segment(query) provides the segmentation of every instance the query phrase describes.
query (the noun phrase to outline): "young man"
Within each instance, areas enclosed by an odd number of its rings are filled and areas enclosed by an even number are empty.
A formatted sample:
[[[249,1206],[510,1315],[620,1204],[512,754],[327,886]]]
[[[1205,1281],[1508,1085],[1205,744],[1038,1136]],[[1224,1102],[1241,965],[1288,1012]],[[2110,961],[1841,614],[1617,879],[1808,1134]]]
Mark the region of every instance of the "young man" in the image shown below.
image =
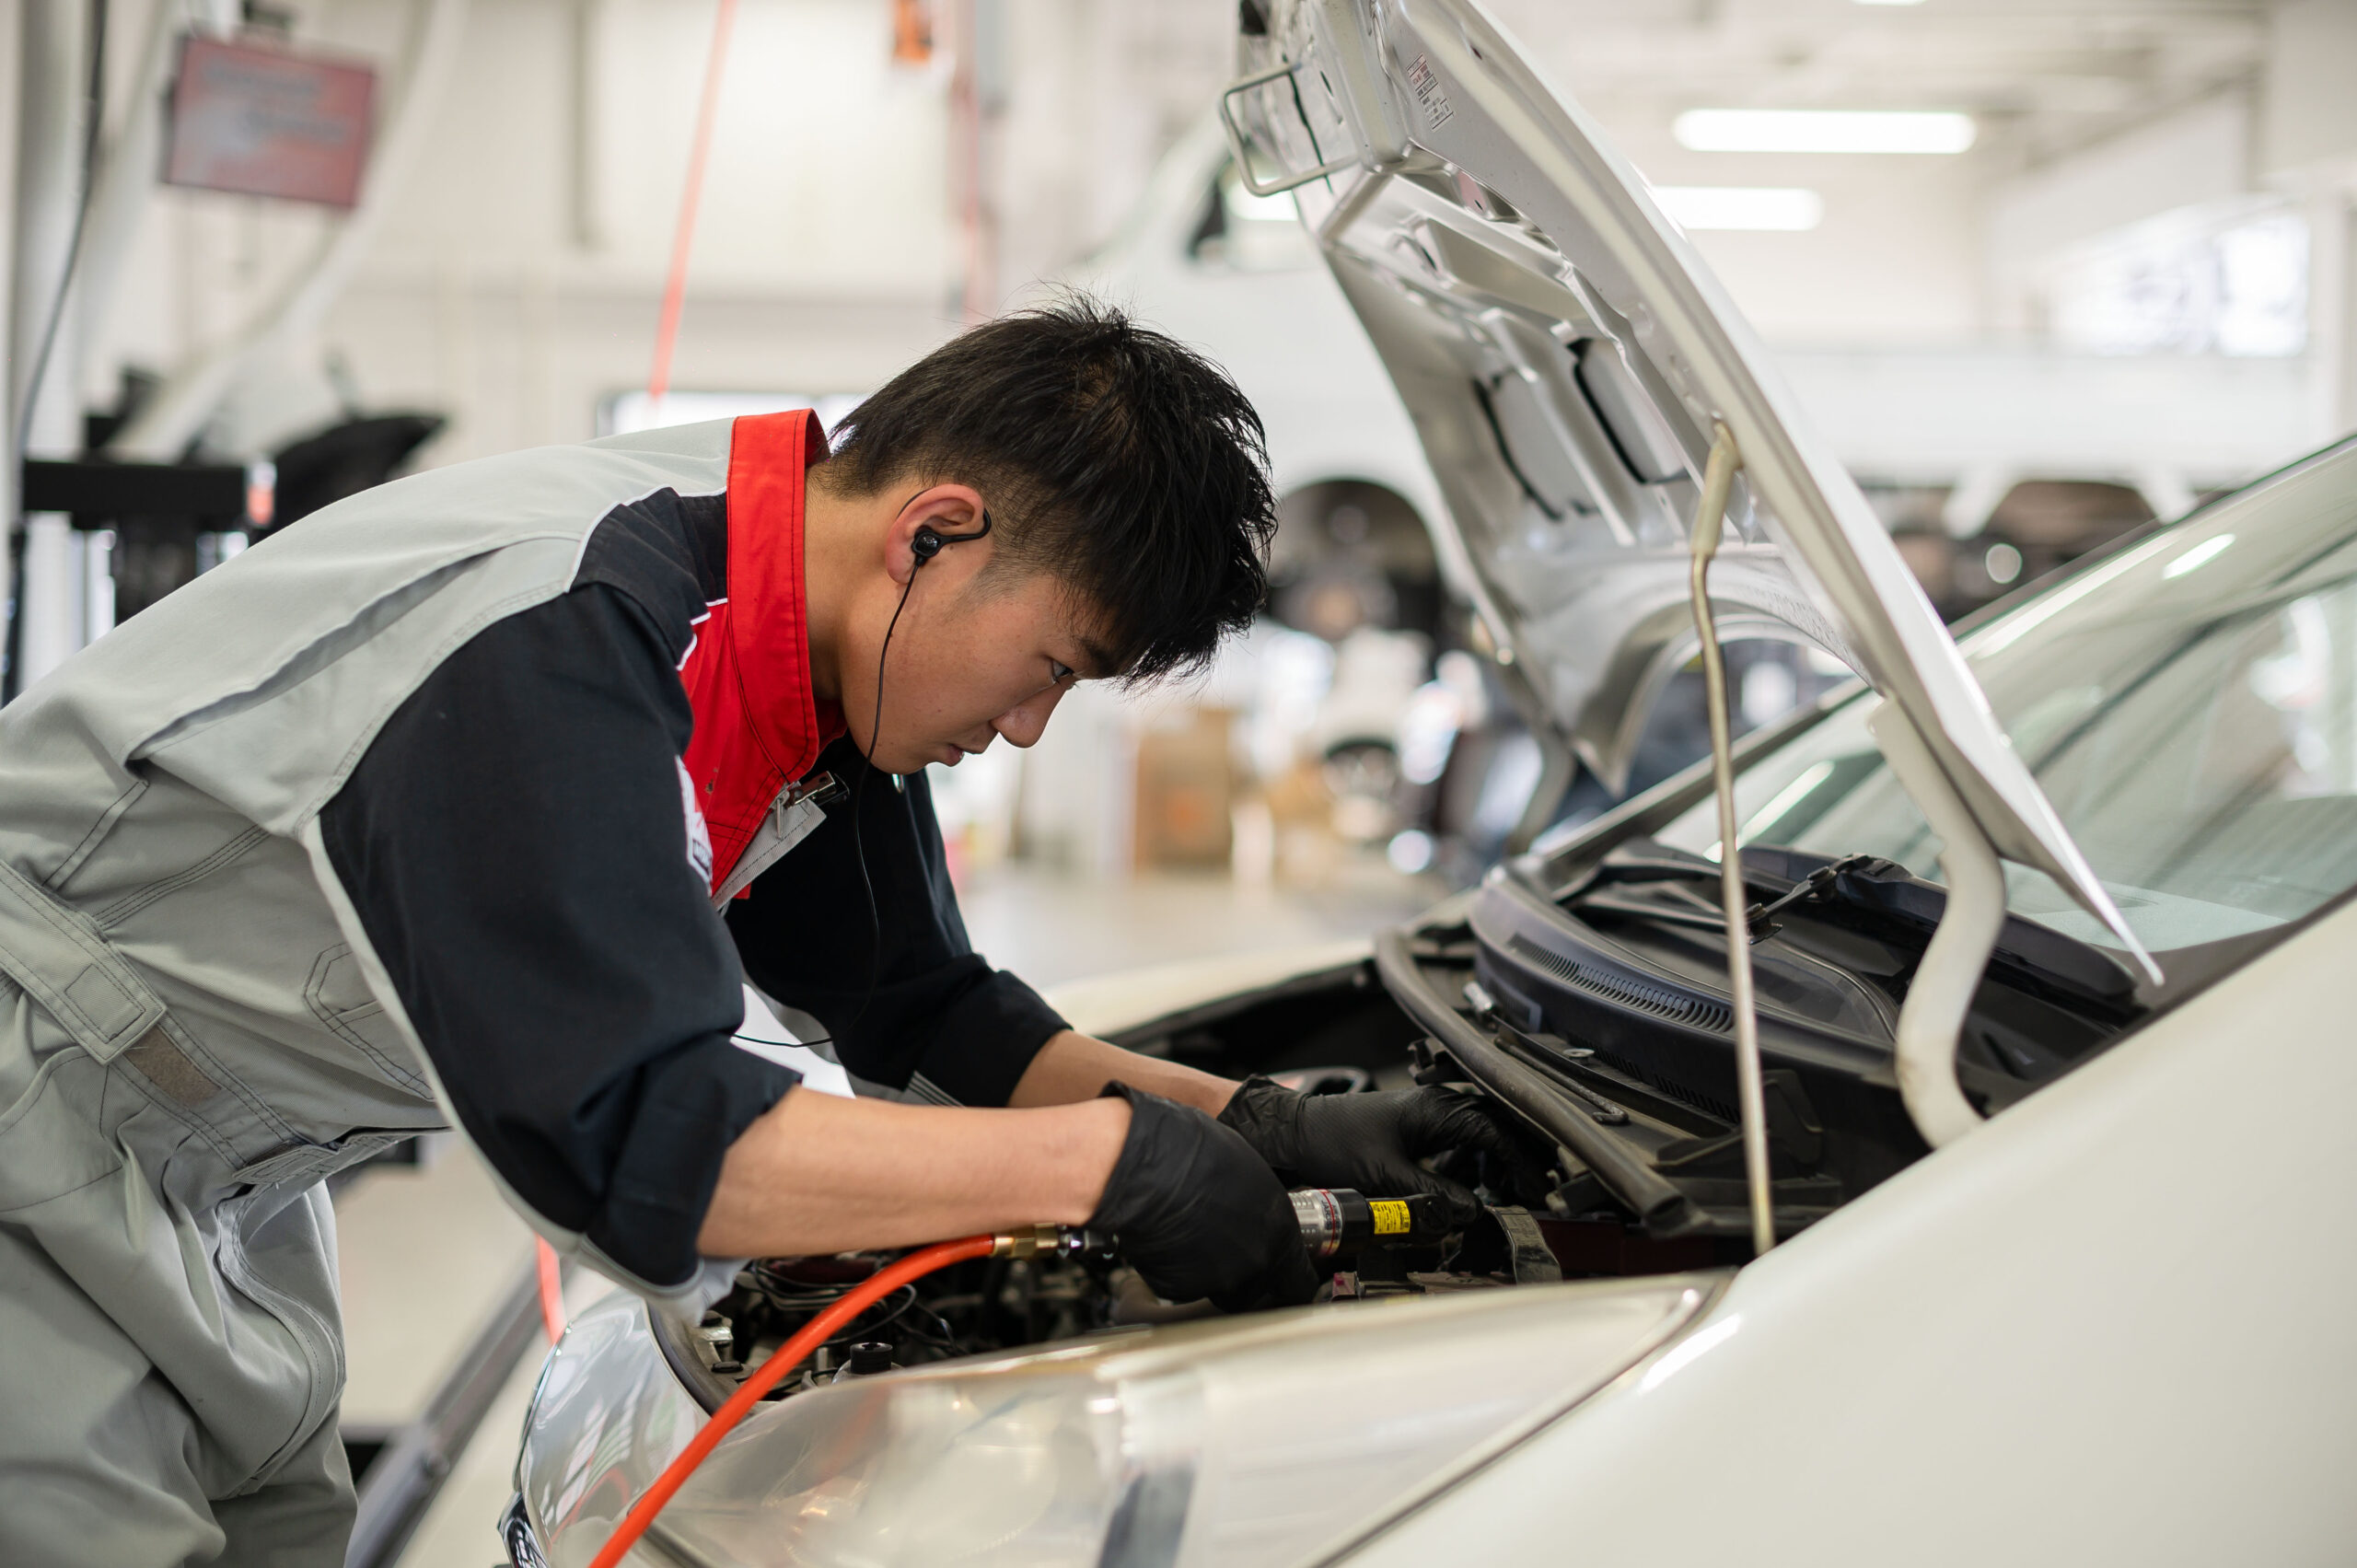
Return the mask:
[[[1314,1284],[1280,1179],[1465,1194],[1417,1167],[1417,1156],[1497,1135],[1466,1103],[1436,1091],[1308,1101],[1259,1079],[1242,1086],[1074,1034],[1033,992],[969,950],[921,772],[1003,738],[1028,747],[1076,679],[1151,679],[1199,664],[1260,602],[1271,511],[1257,416],[1219,370],[1115,313],[1079,302],[976,329],[865,402],[834,455],[807,412],[678,429],[479,461],[394,482],[308,518],[113,632],[0,714],[0,1561],[119,1564],[340,1560],[352,1494],[332,1419],[343,1370],[324,1175],[452,1117],[540,1234],[671,1311],[699,1310],[749,1256],[892,1247],[1040,1221],[1104,1225],[1158,1293],[1236,1307],[1306,1300]],[[737,1047],[741,975],[819,1020],[870,1098],[795,1093],[795,1074]]]

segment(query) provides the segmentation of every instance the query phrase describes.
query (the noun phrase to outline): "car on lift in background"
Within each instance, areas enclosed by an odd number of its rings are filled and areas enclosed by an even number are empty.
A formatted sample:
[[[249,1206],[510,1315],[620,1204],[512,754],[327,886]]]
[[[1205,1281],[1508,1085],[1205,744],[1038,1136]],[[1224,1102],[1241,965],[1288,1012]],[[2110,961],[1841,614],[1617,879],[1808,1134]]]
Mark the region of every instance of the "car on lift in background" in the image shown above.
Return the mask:
[[[1231,1319],[1154,1299],[1113,1255],[966,1263],[883,1298],[720,1445],[658,1517],[633,1561],[697,1564],[1068,1564],[1110,1568],[1425,1563],[2315,1562],[2351,1557],[2357,1342],[2345,1330],[2357,1212],[2357,1056],[2345,1044],[2357,979],[2357,443],[2349,443],[2077,564],[1953,642],[1856,487],[1806,429],[1764,354],[1633,171],[1468,0],[1282,0],[1244,6],[1247,75],[1228,99],[1257,184],[1299,181],[1303,216],[1417,424],[1451,519],[1445,561],[1530,708],[1605,774],[1627,767],[1649,698],[1695,653],[1689,534],[1713,455],[1739,457],[1708,589],[1725,635],[1811,640],[1865,679],[1752,736],[1734,760],[1740,928],[1713,896],[1725,857],[1708,769],[1694,769],[1504,865],[1355,957],[1266,955],[1065,994],[1074,1026],[1222,1073],[1325,1068],[1329,1082],[1449,1082],[1492,1100],[1531,1134],[1531,1167],[1479,1166],[1483,1217],[1441,1244],[1372,1241],[1334,1263],[1331,1303]],[[754,1260],[700,1324],[614,1295],[573,1322],[533,1398],[505,1530],[516,1562],[586,1563],[699,1425],[794,1329],[881,1264],[853,1257]],[[1753,1258],[1727,962],[1739,946],[1757,972],[1773,1251]]]

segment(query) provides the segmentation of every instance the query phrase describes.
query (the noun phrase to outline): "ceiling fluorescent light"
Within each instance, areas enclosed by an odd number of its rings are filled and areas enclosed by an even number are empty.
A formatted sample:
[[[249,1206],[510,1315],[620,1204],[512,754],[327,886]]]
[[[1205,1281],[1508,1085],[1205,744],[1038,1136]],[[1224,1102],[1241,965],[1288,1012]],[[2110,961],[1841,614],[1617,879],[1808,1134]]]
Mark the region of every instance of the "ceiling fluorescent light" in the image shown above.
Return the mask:
[[[1687,230],[1740,230],[1801,232],[1816,228],[1823,217],[1823,201],[1816,191],[1800,188],[1767,188],[1670,186],[1655,188],[1655,194],[1665,211]]]
[[[1679,113],[1672,127],[1677,140],[1689,149],[1702,151],[1898,154],[1958,154],[1973,145],[1977,127],[1968,114],[1947,111],[1776,110],[1703,109]]]
[[[1855,0],[1856,4],[1867,6],[1910,6],[1923,3],[1923,0]]]

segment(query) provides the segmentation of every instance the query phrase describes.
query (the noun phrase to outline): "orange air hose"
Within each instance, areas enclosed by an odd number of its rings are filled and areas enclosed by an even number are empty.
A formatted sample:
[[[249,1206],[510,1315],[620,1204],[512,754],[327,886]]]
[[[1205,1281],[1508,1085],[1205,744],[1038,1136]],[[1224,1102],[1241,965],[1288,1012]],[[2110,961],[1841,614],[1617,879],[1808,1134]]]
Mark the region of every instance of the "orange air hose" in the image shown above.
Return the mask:
[[[911,1281],[959,1261],[991,1256],[1001,1238],[981,1235],[925,1247],[883,1268],[819,1314],[749,1376],[638,1500],[593,1561],[589,1568],[615,1568],[645,1532],[652,1521],[715,1446],[761,1400],[762,1397],[824,1342],[872,1303]]]

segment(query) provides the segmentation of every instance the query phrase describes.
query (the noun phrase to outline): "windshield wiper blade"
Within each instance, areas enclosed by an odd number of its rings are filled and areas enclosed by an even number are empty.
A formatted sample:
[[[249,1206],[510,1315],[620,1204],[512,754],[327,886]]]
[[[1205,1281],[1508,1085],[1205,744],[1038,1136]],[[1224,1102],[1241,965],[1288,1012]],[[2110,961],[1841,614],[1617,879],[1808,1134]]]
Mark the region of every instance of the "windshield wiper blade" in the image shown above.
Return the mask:
[[[1664,923],[1724,931],[1725,921],[1716,903],[1690,894],[1696,909],[1668,908],[1649,901],[1644,894],[1619,895],[1610,889],[1631,883],[1718,882],[1722,874],[1717,861],[1642,838],[1614,848],[1585,878],[1556,895],[1563,905],[1656,920]],[[1755,944],[1777,929],[1769,917],[1801,899],[1818,892],[1839,872],[1871,857],[1853,855],[1815,869],[1799,880],[1770,875],[1748,863],[1743,867],[1745,885],[1767,900],[1748,906],[1747,922]],[[1756,853],[1747,846],[1743,853],[1748,857]],[[1682,893],[1681,886],[1667,890]]]
[[[1664,923],[1719,932],[1725,930],[1724,917],[1716,912],[1653,902],[1640,896],[1617,894],[1602,889],[1585,894],[1576,902],[1582,915],[1615,914]]]
[[[1897,863],[1871,855],[1854,854],[1824,861],[1774,902],[1748,911],[1754,942],[1767,935],[1759,929],[1768,916],[1808,900],[1840,905],[1920,934],[1926,941],[1945,914],[1949,892],[1943,886],[1917,877]],[[1991,959],[2110,1006],[2124,1006],[2133,1003],[2135,976],[2102,948],[2010,912],[2004,919]],[[1807,857],[1804,852],[1775,846],[1759,846],[1793,859]]]
[[[1615,884],[1680,880],[1717,882],[1722,875],[1718,861],[1641,837],[1614,847],[1583,876],[1557,889],[1552,896],[1558,903],[1567,903]],[[1776,898],[1788,890],[1792,879],[1766,875],[1747,864],[1743,869],[1747,885]]]
[[[1925,942],[1945,912],[1947,890],[1891,861],[1864,853],[1830,857],[1782,845],[1758,844],[1742,847],[1745,886],[1764,897],[1747,911],[1751,939],[1756,943],[1777,932],[1774,915],[1813,902],[1850,909]],[[2018,973],[2112,1009],[2132,1006],[2136,981],[2131,972],[2104,949],[2021,916],[2007,915],[1991,959]],[[1648,905],[1639,897],[1618,895],[1609,889],[1631,883],[1718,879],[1719,864],[1699,854],[1646,838],[1618,844],[1580,880],[1557,894],[1558,901],[1624,916],[1724,931],[1724,917]]]

